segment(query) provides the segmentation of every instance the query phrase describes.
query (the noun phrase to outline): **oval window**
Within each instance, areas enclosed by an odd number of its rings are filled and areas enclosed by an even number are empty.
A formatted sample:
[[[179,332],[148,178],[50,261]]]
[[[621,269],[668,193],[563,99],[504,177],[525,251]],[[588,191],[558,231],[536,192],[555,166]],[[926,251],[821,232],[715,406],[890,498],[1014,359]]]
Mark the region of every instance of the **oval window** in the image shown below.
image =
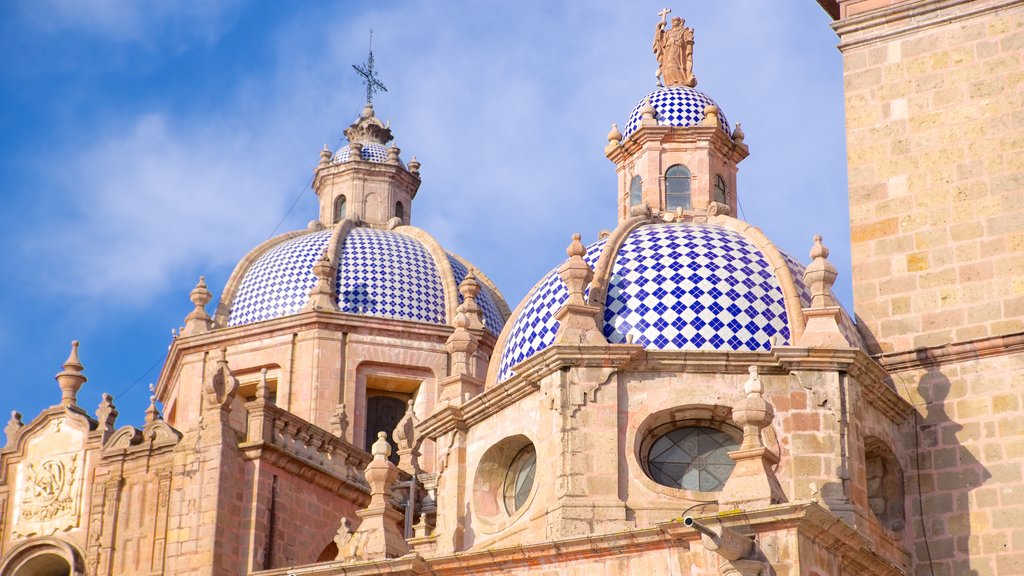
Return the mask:
[[[727,454],[737,449],[739,445],[738,441],[723,431],[711,428],[690,426],[678,428],[663,435],[653,442],[648,452],[647,464],[649,476],[658,483],[669,487],[702,492],[712,492],[721,490],[736,464]]]
[[[513,459],[506,474],[503,489],[504,502],[508,514],[512,514],[525,504],[532,489],[536,468],[536,452],[533,444],[523,447]]]

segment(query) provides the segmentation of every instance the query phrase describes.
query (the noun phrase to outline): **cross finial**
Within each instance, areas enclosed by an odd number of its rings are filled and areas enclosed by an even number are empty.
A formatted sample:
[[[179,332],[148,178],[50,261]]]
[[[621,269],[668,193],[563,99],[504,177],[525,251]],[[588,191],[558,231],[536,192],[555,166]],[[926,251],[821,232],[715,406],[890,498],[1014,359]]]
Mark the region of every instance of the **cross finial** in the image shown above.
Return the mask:
[[[664,8],[658,13],[661,18],[663,22],[667,20],[667,15],[671,13],[671,9],[667,8]]]
[[[372,103],[373,93],[380,91],[387,92],[388,90],[377,77],[374,65],[374,58],[372,50],[372,28],[370,34],[370,46],[368,58],[365,65],[353,65],[353,67],[359,75],[363,78],[363,82],[366,87],[366,99],[367,103]]]

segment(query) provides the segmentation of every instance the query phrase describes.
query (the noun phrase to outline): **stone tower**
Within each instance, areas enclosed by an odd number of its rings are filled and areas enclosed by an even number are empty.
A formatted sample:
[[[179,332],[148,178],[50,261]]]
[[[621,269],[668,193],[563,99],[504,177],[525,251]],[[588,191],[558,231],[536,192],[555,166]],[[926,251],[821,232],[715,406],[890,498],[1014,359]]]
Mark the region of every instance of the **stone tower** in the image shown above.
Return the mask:
[[[1024,574],[1024,543],[1008,535],[1024,531],[1024,432],[1020,386],[1024,372],[1024,75],[1024,2],[993,0],[931,2],[890,0],[820,0],[834,19],[844,65],[855,312],[873,354],[892,374],[897,387],[917,408],[917,430],[905,439],[910,541],[918,574]]]

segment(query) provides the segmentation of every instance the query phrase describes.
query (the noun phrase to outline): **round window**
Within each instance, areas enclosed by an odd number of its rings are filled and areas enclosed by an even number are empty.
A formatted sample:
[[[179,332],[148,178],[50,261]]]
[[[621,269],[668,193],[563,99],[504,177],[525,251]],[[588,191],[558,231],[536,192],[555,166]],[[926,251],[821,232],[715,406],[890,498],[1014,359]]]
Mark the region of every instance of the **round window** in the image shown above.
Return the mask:
[[[511,463],[506,474],[503,489],[504,502],[507,512],[511,515],[525,504],[532,488],[536,467],[536,452],[533,445],[529,444],[520,450]]]
[[[648,452],[647,464],[650,477],[658,483],[669,487],[695,491],[707,492],[720,491],[736,464],[727,453],[736,450],[739,444],[733,437],[723,431],[705,427],[681,427],[666,433],[653,442]]]

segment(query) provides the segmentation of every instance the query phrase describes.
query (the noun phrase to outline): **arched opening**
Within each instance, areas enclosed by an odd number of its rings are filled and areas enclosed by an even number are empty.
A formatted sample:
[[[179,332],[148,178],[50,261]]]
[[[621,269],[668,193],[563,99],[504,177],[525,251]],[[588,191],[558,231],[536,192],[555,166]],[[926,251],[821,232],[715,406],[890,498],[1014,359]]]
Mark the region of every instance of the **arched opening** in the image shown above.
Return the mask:
[[[675,210],[679,208],[687,210],[691,208],[691,175],[689,169],[682,165],[673,165],[666,172],[665,178],[666,200],[666,210]]]
[[[639,205],[642,201],[642,178],[639,176],[634,176],[630,182],[629,193],[629,203],[630,207]]]
[[[400,201],[395,203],[394,216],[398,218],[404,222],[405,217],[404,214],[404,207]]]
[[[0,574],[12,576],[85,576],[83,556],[76,547],[67,541],[54,537],[38,537],[26,540],[11,549],[0,564]]]
[[[904,502],[905,498],[904,481],[902,469],[895,455],[886,443],[879,438],[869,435],[865,440],[865,470],[869,508],[883,526],[895,531],[902,530],[905,526],[906,519]]]
[[[716,175],[714,193],[714,201],[724,204],[727,204],[727,185],[725,179],[720,174]]]
[[[71,567],[67,560],[61,556],[53,553],[45,553],[35,556],[28,560],[23,564],[15,568],[11,576],[71,576]]]
[[[345,218],[346,212],[346,197],[343,195],[339,195],[336,199],[334,203],[333,223],[336,223],[340,221]]]

